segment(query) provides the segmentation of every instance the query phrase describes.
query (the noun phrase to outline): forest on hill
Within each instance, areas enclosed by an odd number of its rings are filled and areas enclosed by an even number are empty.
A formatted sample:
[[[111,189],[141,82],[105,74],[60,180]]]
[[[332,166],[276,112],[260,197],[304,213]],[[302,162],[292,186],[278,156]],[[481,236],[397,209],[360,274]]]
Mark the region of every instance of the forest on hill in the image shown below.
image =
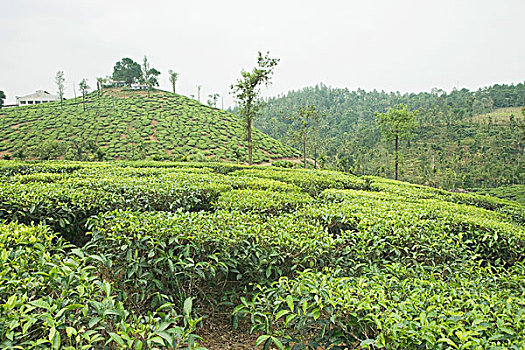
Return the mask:
[[[494,187],[505,185],[523,183],[525,174],[523,164],[525,159],[523,107],[525,103],[525,85],[521,83],[516,85],[495,85],[474,91],[464,89],[448,92],[435,88],[430,92],[408,93],[356,90],[329,87],[322,84],[267,99],[265,108],[255,124],[258,129],[273,137],[299,149],[301,146],[291,132],[295,126],[288,116],[295,114],[303,106],[315,106],[322,116],[309,130],[307,149],[308,157],[325,166],[352,173],[393,177],[392,143],[385,142],[376,123],[375,113],[403,104],[416,113],[417,126],[412,130],[411,135],[400,144],[400,179],[416,183],[449,189],[483,187]]]

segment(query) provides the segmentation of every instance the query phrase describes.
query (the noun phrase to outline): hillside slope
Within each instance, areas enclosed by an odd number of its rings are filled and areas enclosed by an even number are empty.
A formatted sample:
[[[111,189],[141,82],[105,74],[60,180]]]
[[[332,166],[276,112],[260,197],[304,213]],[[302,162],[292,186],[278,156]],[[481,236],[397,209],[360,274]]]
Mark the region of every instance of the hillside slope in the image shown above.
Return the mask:
[[[525,182],[523,127],[525,123],[521,108],[524,104],[525,84],[519,84],[514,86],[496,85],[475,91],[455,90],[449,93],[439,90],[416,93],[393,93],[333,88],[322,85],[306,88],[269,99],[262,116],[256,122],[256,126],[265,133],[292,146],[295,142],[290,136],[290,121],[281,117],[292,115],[303,105],[315,105],[324,115],[315,132],[311,134],[309,156],[316,154],[328,165],[357,174],[366,174],[393,177],[393,143],[384,142],[375,121],[375,111],[382,112],[401,103],[408,105],[409,109],[418,111],[417,117],[418,127],[413,131],[410,141],[401,141],[400,151],[403,156],[400,178],[407,181],[450,189],[460,188],[491,187]]]
[[[58,102],[0,110],[0,155],[7,155],[23,158],[34,158],[45,159],[62,158],[79,160],[94,159],[142,159],[146,158],[178,160],[183,159],[203,160],[244,161],[246,152],[242,138],[242,126],[234,115],[205,105],[186,97],[158,90],[149,93],[145,91],[125,91],[119,88],[104,89],[100,98],[95,91],[87,97],[84,112],[81,98],[65,101],[62,108]],[[296,156],[298,152],[255,130],[254,135],[254,163]]]

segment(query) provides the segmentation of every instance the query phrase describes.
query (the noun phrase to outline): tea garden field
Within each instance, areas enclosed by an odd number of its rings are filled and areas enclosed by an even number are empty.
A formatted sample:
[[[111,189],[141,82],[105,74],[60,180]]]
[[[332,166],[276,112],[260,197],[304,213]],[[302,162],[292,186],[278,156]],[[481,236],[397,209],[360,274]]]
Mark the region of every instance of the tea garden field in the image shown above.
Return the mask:
[[[63,106],[56,102],[4,109],[0,110],[0,156],[22,159],[114,160],[139,160],[143,159],[178,160],[185,158],[192,160],[207,160],[248,161],[242,137],[243,126],[236,116],[216,108],[207,106],[187,97],[159,90],[155,90],[149,93],[145,91],[126,91],[121,88],[109,88],[103,90],[99,97],[96,91],[87,96],[84,110],[81,97],[65,101]],[[254,163],[269,162],[286,158],[298,158],[301,154],[292,148],[284,145],[259,131],[254,129]],[[88,142],[94,143],[90,147],[86,146]],[[85,145],[80,151],[79,145]]]
[[[515,202],[487,196],[455,193],[369,176],[359,177],[331,171],[239,166],[227,163],[125,162],[104,163],[0,161],[0,348],[17,349],[200,349],[207,340],[199,337],[201,326],[224,312],[239,331],[254,333],[252,348],[311,349],[525,349],[525,207]]]

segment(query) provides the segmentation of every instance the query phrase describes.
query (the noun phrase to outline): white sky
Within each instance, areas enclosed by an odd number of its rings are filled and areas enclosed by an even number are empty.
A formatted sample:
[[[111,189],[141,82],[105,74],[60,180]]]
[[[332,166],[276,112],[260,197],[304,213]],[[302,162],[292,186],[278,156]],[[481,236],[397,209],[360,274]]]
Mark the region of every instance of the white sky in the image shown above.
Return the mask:
[[[200,0],[143,1],[133,0],[0,0],[0,87],[7,95],[6,103],[13,103],[16,97],[42,89],[55,93],[54,75],[59,70],[64,70],[66,79],[66,97],[73,97],[73,86],[85,77],[92,88],[96,87],[96,77],[110,75],[115,62],[124,57],[129,57],[140,63],[144,55],[148,56],[151,66],[161,71],[160,88],[170,90],[167,70],[172,69],[180,73],[176,91],[185,95],[197,94],[197,85],[202,85],[201,100],[205,103],[207,94],[218,93],[224,96],[226,107],[232,102],[229,86],[239,77],[241,68],[250,69],[255,65],[257,51],[270,51],[270,55],[282,59],[276,69],[272,87],[263,92],[266,97],[322,82],[328,86],[396,91],[429,91],[433,86],[449,90],[453,87],[474,89],[496,83],[516,83],[525,81],[525,1],[521,0],[367,0],[264,0]]]

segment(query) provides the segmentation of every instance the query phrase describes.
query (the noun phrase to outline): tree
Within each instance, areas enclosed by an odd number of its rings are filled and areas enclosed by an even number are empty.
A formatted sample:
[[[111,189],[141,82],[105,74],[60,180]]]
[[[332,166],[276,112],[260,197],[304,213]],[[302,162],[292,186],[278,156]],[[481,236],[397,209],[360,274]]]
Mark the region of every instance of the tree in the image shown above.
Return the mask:
[[[55,81],[57,85],[58,91],[57,89],[58,94],[61,104],[62,107],[63,103],[63,98],[65,86],[65,81],[64,72],[62,71],[57,71],[55,78]]]
[[[303,159],[304,167],[306,170],[307,166],[306,158],[307,152],[307,142],[310,136],[312,129],[316,126],[320,119],[320,115],[315,106],[311,105],[301,106],[298,113],[289,117],[284,117],[288,120],[291,121],[292,135],[294,139],[301,142],[303,151]]]
[[[129,58],[123,58],[122,60],[116,63],[113,69],[113,73],[112,78],[115,81],[125,81],[129,85],[138,81],[141,77],[141,66],[136,62],[135,62]]]
[[[202,86],[203,85],[198,85],[197,88],[197,92],[198,100],[200,103],[200,94]]]
[[[103,88],[103,85],[106,80],[106,79],[101,77],[97,77],[97,93],[98,97],[100,97],[102,88]]]
[[[147,58],[148,57],[144,56],[143,61],[142,69],[142,73],[140,81],[148,87],[148,93],[154,87],[159,85],[157,77],[160,75],[160,72],[154,68],[151,68]]]
[[[407,105],[401,104],[394,108],[389,108],[386,113],[382,113],[376,112],[375,116],[383,137],[390,141],[394,139],[394,152],[395,174],[395,180],[398,180],[399,147],[399,140],[403,138],[407,138],[410,133],[417,125],[415,119],[415,115],[417,115],[417,111],[413,112],[408,111]]]
[[[525,141],[525,123],[521,123],[520,126],[522,129],[523,130],[522,141]],[[522,113],[522,115],[525,119],[525,107],[522,107],[521,111]]]
[[[176,82],[178,78],[179,74],[179,73],[172,71],[174,70],[170,70],[168,71],[169,75],[169,79],[172,85],[173,91],[173,93],[176,93]]]
[[[87,93],[90,88],[87,84],[87,80],[84,78],[79,84],[79,88],[82,94],[83,100],[83,108],[84,112],[86,110],[85,103],[85,98],[87,94]]]
[[[213,94],[208,95],[208,99],[207,101],[208,105],[212,107],[216,107],[218,99],[221,96],[217,93]]]
[[[251,72],[243,70],[241,72],[241,79],[237,80],[237,83],[231,85],[232,92],[238,105],[238,113],[241,118],[246,135],[246,139],[248,146],[249,165],[253,164],[252,149],[252,127],[254,119],[258,114],[262,106],[262,102],[260,99],[260,89],[262,85],[267,86],[270,84],[270,79],[273,73],[273,70],[279,61],[279,59],[269,57],[269,52],[264,56],[258,51],[257,66]]]
[[[4,101],[6,97],[4,92],[0,90],[0,108],[2,108]]]
[[[66,154],[66,148],[65,143],[57,140],[42,140],[39,144],[32,149],[32,155],[36,158],[40,160],[44,160],[57,159]]]

